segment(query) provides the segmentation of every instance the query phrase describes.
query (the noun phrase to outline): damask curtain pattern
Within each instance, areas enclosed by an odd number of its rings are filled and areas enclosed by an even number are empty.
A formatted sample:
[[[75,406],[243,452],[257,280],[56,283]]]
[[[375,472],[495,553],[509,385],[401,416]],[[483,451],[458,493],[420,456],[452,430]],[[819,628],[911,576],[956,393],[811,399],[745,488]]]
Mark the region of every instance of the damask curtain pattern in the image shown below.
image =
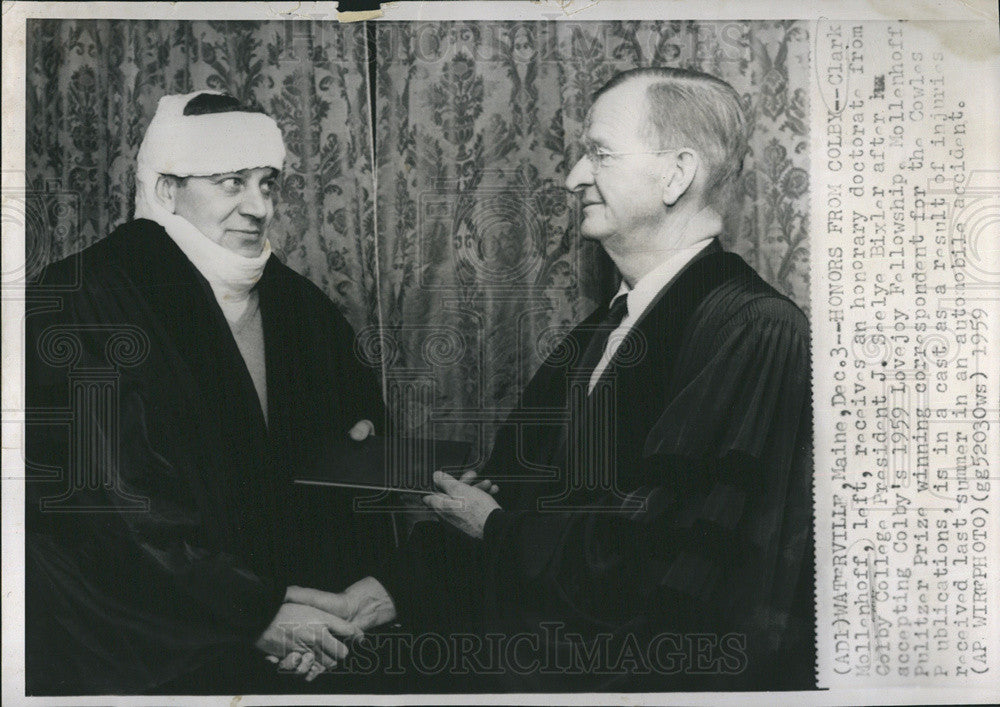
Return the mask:
[[[487,432],[524,386],[546,351],[568,326],[585,316],[610,286],[611,269],[593,246],[582,244],[576,233],[577,215],[563,186],[567,165],[560,95],[566,72],[555,54],[543,62],[533,54],[539,42],[555,43],[553,24],[483,23],[379,23],[377,38],[378,56],[377,199],[386,375],[402,375],[411,394],[397,401],[407,409],[400,415],[412,426],[430,433],[477,439],[478,429]]]
[[[563,189],[564,179],[580,153],[578,143],[593,92],[619,71],[651,64],[706,70],[730,82],[742,96],[752,121],[751,147],[732,210],[726,216],[725,247],[744,256],[770,282],[808,311],[807,130],[808,41],[805,27],[795,22],[583,22],[577,23],[457,22],[378,24],[377,214],[383,315],[382,350],[386,373],[402,381],[398,403],[406,407],[405,419],[417,429],[474,439],[486,437],[556,340],[612,292],[612,269],[597,248],[579,238],[575,198]]]
[[[53,239],[36,239],[47,244],[42,260],[51,261],[76,251],[101,238],[131,216],[134,196],[134,161],[141,139],[161,95],[205,88],[225,91],[264,109],[282,125],[288,155],[271,234],[272,247],[293,268],[309,277],[335,300],[356,327],[371,323],[377,311],[369,107],[366,73],[366,44],[363,26],[312,22],[209,22],[98,20],[33,20],[28,22],[26,167],[35,217],[28,228],[50,226],[55,213],[67,226]]]

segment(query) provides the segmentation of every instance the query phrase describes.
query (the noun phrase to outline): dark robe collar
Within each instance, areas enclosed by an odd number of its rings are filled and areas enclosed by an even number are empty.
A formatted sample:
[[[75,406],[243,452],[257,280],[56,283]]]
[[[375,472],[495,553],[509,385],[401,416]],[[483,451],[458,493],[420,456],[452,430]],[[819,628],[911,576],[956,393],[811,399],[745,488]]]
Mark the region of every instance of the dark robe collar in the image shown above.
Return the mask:
[[[662,368],[670,369],[686,329],[699,307],[713,290],[735,277],[750,277],[754,273],[740,256],[724,251],[715,240],[712,245],[693,259],[677,276],[661,290],[622,343],[620,350],[628,351],[627,347],[636,345],[630,338],[641,337],[648,350],[648,358]],[[618,373],[627,381],[630,377],[630,369],[639,367],[622,367]],[[609,367],[617,365],[616,356],[612,360]]]
[[[139,291],[148,308],[149,316],[161,324],[166,338],[175,346],[188,367],[188,372],[199,388],[229,408],[242,411],[231,423],[220,421],[221,427],[230,429],[237,438],[267,440],[267,428],[253,382],[228,324],[208,282],[157,222],[139,218],[116,229],[108,239],[123,274]],[[272,392],[280,398],[280,382],[271,372],[270,342],[281,337],[274,331],[276,318],[267,297],[261,294],[260,301],[265,347],[269,400]],[[270,292],[272,288],[263,282],[274,277],[276,259],[272,256],[257,287],[260,293]],[[234,430],[238,424],[247,426],[241,435]]]
[[[738,257],[724,252],[716,237],[692,258],[674,277],[663,286],[633,325],[609,363],[602,378],[614,369],[620,375],[626,375],[630,368],[642,368],[641,362],[638,366],[628,363],[635,351],[645,351],[645,358],[656,361],[663,361],[670,349],[675,348],[677,340],[697,306],[708,293],[728,277],[733,265],[732,259]]]

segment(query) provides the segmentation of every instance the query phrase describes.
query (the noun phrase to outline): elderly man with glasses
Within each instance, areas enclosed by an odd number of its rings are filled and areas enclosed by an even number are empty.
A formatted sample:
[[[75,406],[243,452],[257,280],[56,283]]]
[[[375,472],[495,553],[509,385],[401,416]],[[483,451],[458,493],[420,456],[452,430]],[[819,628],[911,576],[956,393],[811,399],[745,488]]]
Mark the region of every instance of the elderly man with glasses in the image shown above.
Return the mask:
[[[439,492],[425,499],[456,530],[419,523],[391,569],[351,586],[343,594],[302,597],[367,628],[395,618],[414,631],[472,631],[474,636],[505,636],[509,644],[495,689],[713,690],[810,687],[813,673],[810,347],[808,322],[798,307],[763,281],[738,255],[724,252],[718,242],[747,147],[747,126],[739,97],[727,83],[686,69],[646,68],[620,74],[598,92],[586,122],[583,154],[568,176],[567,185],[583,202],[582,236],[599,241],[620,272],[621,285],[615,298],[575,328],[536,373],[498,437],[484,474],[502,487],[497,497],[439,474]]]

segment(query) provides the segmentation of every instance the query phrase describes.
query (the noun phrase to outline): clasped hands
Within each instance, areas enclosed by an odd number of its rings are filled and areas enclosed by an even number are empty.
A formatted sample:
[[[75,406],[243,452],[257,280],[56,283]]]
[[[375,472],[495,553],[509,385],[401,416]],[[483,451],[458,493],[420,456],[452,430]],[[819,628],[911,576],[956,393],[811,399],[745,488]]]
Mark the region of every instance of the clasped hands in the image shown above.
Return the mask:
[[[283,670],[293,671],[311,681],[325,670],[333,668],[349,654],[348,645],[363,640],[367,629],[387,623],[395,618],[396,610],[391,598],[383,586],[374,577],[366,577],[339,593],[328,592],[316,589],[293,586],[287,588],[284,602],[272,622],[257,640],[256,647],[267,655],[267,659]]]
[[[256,642],[256,647],[282,670],[294,671],[309,681],[335,666],[349,654],[347,645],[363,640],[366,630],[390,622],[396,618],[396,608],[391,597],[381,583],[372,576],[354,583],[340,594],[296,586],[287,587],[284,602],[275,617]],[[486,519],[499,506],[492,497],[499,489],[488,480],[477,481],[476,472],[467,472],[459,480],[443,472],[435,472],[434,482],[439,491],[423,497],[422,501],[440,517],[474,538],[482,538]],[[372,432],[369,421],[361,421],[350,431],[351,437],[359,441]]]

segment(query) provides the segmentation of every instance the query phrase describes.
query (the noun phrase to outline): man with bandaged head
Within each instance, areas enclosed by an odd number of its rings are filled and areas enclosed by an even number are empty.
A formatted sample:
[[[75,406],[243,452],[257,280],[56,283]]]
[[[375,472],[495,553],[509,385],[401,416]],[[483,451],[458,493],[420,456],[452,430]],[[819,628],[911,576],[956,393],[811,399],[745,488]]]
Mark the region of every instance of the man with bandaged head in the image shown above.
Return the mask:
[[[26,426],[28,467],[47,471],[28,477],[26,519],[26,637],[28,694],[256,692],[275,669],[265,661],[293,654],[297,670],[311,678],[343,658],[355,629],[336,617],[293,601],[297,587],[338,587],[368,574],[392,543],[378,515],[356,516],[345,492],[295,486],[292,473],[329,440],[363,439],[384,420],[378,380],[354,357],[352,327],[322,291],[274,257],[267,236],[286,148],[276,121],[230,96],[205,91],[162,97],[137,155],[135,218],[84,251],[49,266],[29,288],[26,327],[26,404],[37,416]]]

